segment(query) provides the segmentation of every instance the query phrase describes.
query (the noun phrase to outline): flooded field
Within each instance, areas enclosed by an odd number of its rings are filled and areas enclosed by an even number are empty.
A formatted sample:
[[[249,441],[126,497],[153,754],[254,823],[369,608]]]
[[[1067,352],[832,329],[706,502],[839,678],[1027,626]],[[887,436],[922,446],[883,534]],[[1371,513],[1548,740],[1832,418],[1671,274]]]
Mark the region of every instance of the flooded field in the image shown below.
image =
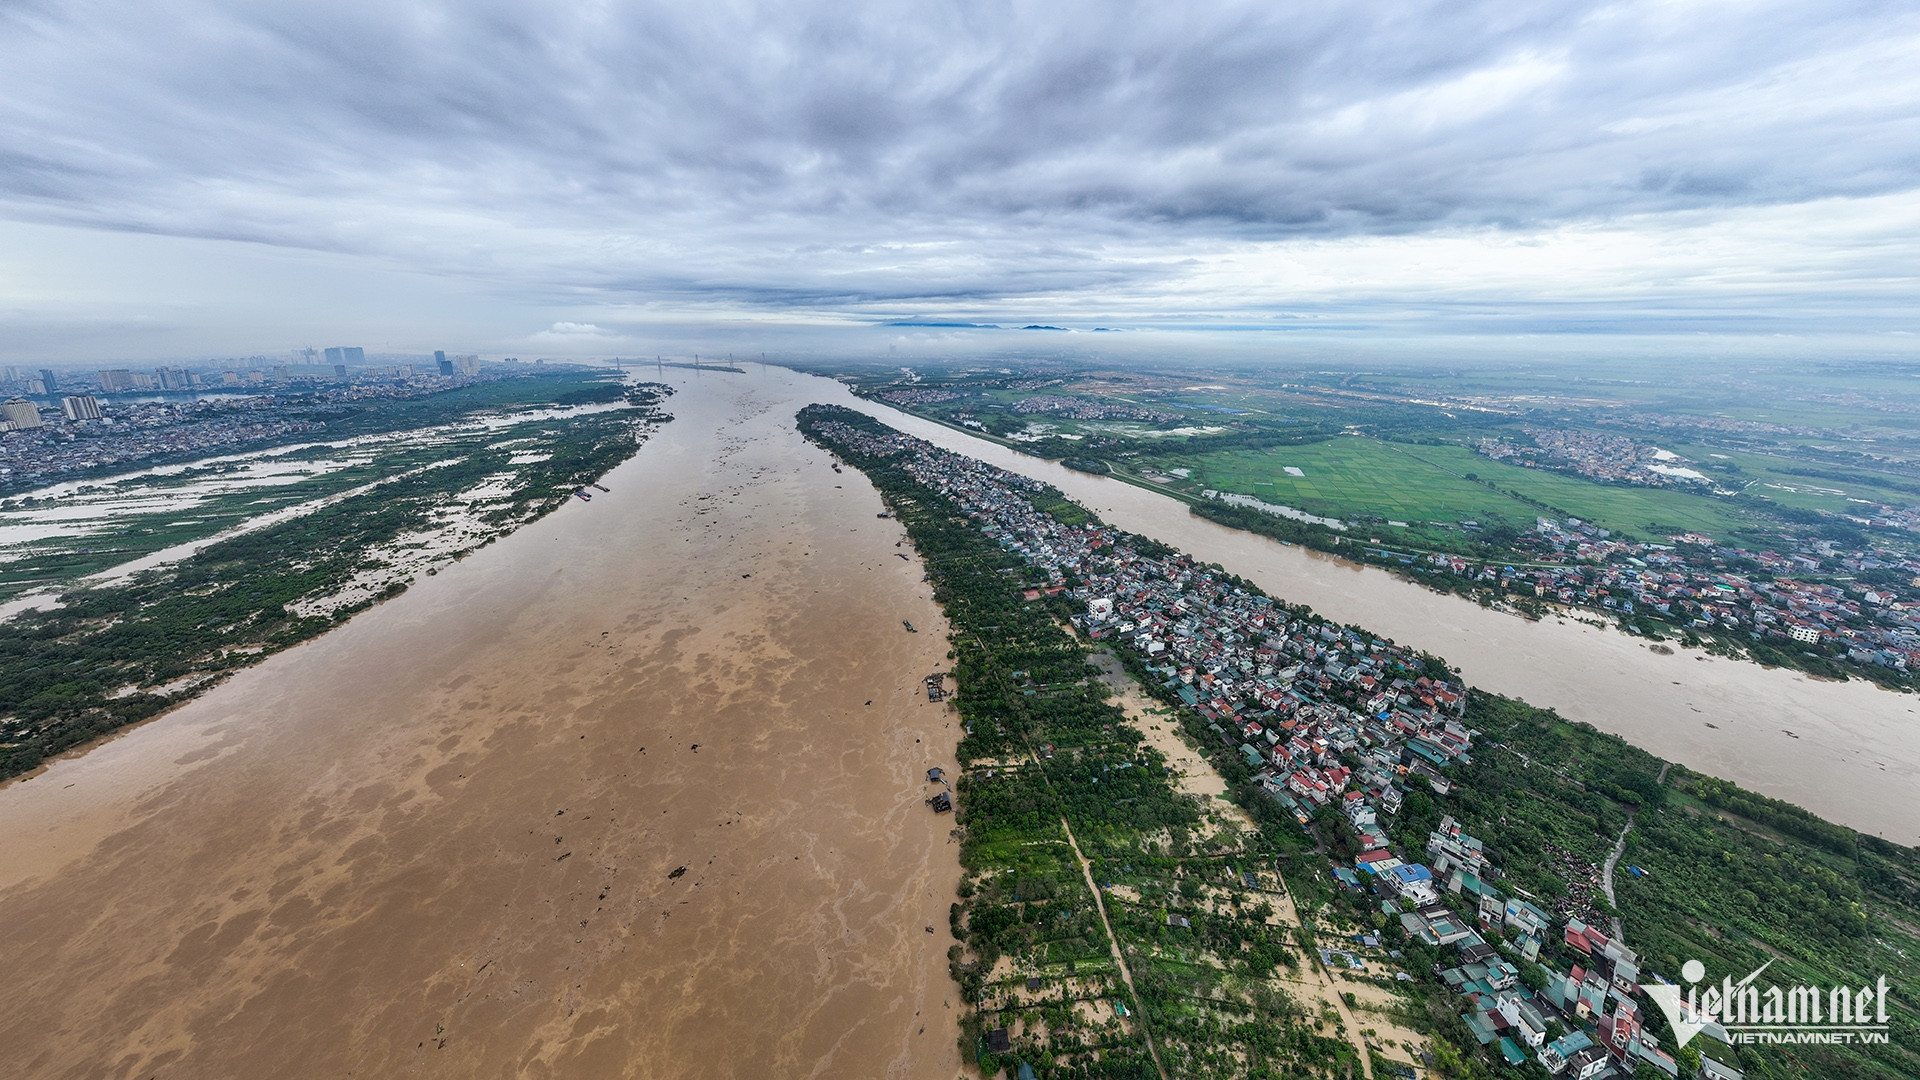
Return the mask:
[[[959,874],[948,819],[925,809],[924,769],[951,763],[953,714],[925,700],[920,678],[945,666],[944,625],[898,528],[858,472],[837,472],[793,431],[792,414],[808,400],[853,403],[837,384],[777,370],[675,375],[674,420],[603,481],[611,490],[526,527],[320,638],[268,660],[185,707],[0,791],[0,915],[10,968],[0,987],[0,1039],[19,1074],[39,1077],[466,1076],[954,1076],[959,1068],[945,915]],[[1529,624],[1391,577],[1210,524],[1161,496],[1041,462],[886,409],[862,407],[946,446],[1049,480],[1116,523],[1217,561],[1279,595],[1446,655],[1473,681],[1621,733],[1656,752],[1900,840],[1920,832],[1904,796],[1920,772],[1910,698],[1690,655],[1654,656],[1633,639],[1571,623]]]
[[[574,502],[320,638],[269,660],[175,712],[0,791],[0,913],[10,965],[0,988],[0,1041],[20,1075],[51,1077],[451,1076],[953,1076],[959,1066],[945,919],[959,873],[945,818],[923,806],[925,768],[952,763],[952,714],[926,701],[920,678],[945,666],[944,625],[899,530],[858,473],[837,473],[793,432],[793,413],[816,381],[778,373],[677,379],[674,415],[590,504]]]
[[[510,445],[515,429],[555,420],[625,410],[625,403],[481,412],[454,424],[287,446],[134,470],[111,477],[61,482],[0,499],[0,621],[19,610],[52,606],[60,590],[74,584],[122,580],[142,570],[178,561],[210,544],[293,518],[352,493],[484,447]],[[531,454],[514,456],[514,465],[543,459]]]
[[[1665,657],[1647,650],[1645,640],[1569,620],[1531,623],[1360,565],[1221,526],[1189,514],[1185,503],[1111,479],[1079,473],[870,401],[844,402],[938,445],[1053,484],[1115,525],[1158,539],[1253,581],[1272,594],[1444,657],[1460,668],[1469,684],[1517,697],[1622,736],[1653,753],[1904,844],[1920,844],[1920,807],[1909,796],[1920,783],[1920,697],[1883,691],[1863,681],[1835,683],[1683,649]]]

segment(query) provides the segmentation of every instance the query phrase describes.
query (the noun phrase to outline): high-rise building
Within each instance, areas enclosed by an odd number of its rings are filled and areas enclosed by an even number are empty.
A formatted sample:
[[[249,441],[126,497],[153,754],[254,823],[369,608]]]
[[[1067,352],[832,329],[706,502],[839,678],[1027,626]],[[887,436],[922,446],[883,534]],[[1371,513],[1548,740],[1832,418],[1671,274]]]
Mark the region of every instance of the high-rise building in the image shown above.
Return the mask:
[[[471,376],[478,375],[480,368],[480,358],[476,355],[464,355],[455,358],[455,362],[458,369],[462,374]]]
[[[28,393],[36,395],[44,395],[48,393],[49,389],[47,383],[42,379],[37,378],[28,381],[27,385]]]
[[[437,370],[439,375],[447,377],[451,377],[455,375],[455,369],[452,361],[445,359],[437,359]]]
[[[434,357],[437,364],[443,364],[448,360],[444,350],[435,350]]]
[[[277,365],[272,368],[271,377],[272,381],[278,383],[284,383],[290,380],[290,370],[289,366],[283,365]]]
[[[0,417],[8,430],[30,430],[40,428],[43,424],[37,406],[32,402],[22,398],[14,398],[0,404]]]
[[[348,368],[343,364],[337,364],[334,368],[334,373],[336,378],[344,380],[348,375]]]
[[[111,369],[98,372],[99,382],[102,392],[113,393],[136,388],[137,381],[132,371],[125,369]]]
[[[337,365],[342,363],[344,359],[342,347],[329,347],[324,350],[325,359],[328,364]]]
[[[342,347],[343,362],[350,364],[359,364],[364,363],[364,350],[360,347]]]
[[[53,372],[49,369],[40,369],[40,379],[44,386],[42,393],[54,393],[57,389],[57,383]]]
[[[90,395],[72,395],[61,398],[62,410],[68,420],[76,422],[84,420],[94,420],[101,419],[103,415],[97,399]]]

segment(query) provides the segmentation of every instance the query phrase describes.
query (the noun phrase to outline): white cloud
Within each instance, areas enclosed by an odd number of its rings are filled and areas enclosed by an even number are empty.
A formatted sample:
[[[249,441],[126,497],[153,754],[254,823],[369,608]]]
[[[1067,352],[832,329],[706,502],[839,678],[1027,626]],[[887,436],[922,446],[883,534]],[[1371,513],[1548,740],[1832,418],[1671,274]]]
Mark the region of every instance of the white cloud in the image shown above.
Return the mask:
[[[1716,3],[1383,0],[1288,9],[1263,2],[1132,6],[1093,1],[998,7],[933,2],[524,5],[501,0],[252,4],[243,0],[18,0],[0,12],[0,218],[112,233],[252,242],[445,285],[451,312],[486,294],[513,318],[618,309],[634,320],[825,323],[936,313],[990,322],[1252,320],[1312,313],[1446,327],[1465,304],[1532,326],[1577,306],[1579,326],[1623,331],[1785,306],[1842,323],[1913,319],[1885,284],[1912,273],[1914,225],[1901,206],[1920,183],[1920,12],[1867,0]],[[215,285],[180,306],[182,283],[239,276],[189,272],[123,303],[191,321],[220,310]],[[621,340],[623,322],[562,320],[533,341]],[[74,257],[50,249],[0,266],[23,282],[62,277]],[[16,300],[35,318],[53,310],[30,289]]]

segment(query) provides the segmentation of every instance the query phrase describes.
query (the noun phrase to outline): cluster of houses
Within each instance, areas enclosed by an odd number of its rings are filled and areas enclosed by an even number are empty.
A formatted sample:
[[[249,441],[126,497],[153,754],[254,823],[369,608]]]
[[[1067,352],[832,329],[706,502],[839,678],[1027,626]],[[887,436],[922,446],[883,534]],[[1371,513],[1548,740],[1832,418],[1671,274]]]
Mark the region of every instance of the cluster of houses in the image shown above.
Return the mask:
[[[909,407],[936,404],[959,399],[965,395],[952,390],[928,388],[907,388],[892,390],[876,395],[879,400],[904,407]]]
[[[1087,633],[1131,648],[1244,759],[1262,788],[1306,825],[1322,807],[1337,807],[1358,834],[1363,849],[1352,866],[1335,866],[1333,874],[1346,887],[1373,890],[1411,938],[1457,952],[1459,963],[1435,973],[1471,1006],[1462,1019],[1482,1044],[1517,1066],[1531,1055],[1562,1080],[1604,1080],[1645,1065],[1677,1078],[1680,1066],[1641,1030],[1637,959],[1627,944],[1576,918],[1562,918],[1488,884],[1500,877],[1483,845],[1449,816],[1429,836],[1421,863],[1394,853],[1380,817],[1396,815],[1416,784],[1447,794],[1446,765],[1471,759],[1473,732],[1463,724],[1464,696],[1460,686],[1430,677],[1410,651],[1361,632],[1307,617],[1231,583],[1222,573],[1176,553],[1141,552],[1128,535],[1101,524],[1065,525],[1033,506],[1038,483],[896,433],[880,436],[830,422],[822,434],[869,454],[906,457],[906,471],[953,501],[1003,547],[1046,576],[1047,583],[1029,588],[1028,599],[1067,593],[1086,605],[1072,620]],[[1520,961],[1543,964],[1549,978],[1538,992],[1521,984]],[[1564,972],[1552,967],[1553,954],[1579,958]],[[1558,924],[1564,948],[1542,951]]]
[[[1649,615],[1698,627],[1750,633],[1786,646],[1836,642],[1845,647],[1848,660],[1905,670],[1920,667],[1920,601],[1891,586],[1847,589],[1833,583],[1801,580],[1788,576],[1892,570],[1907,578],[1920,577],[1920,561],[1902,560],[1890,554],[1835,557],[1831,544],[1818,542],[1802,553],[1754,552],[1691,533],[1676,537],[1673,545],[1614,540],[1608,531],[1576,519],[1541,519],[1520,544],[1537,562],[1557,565],[1498,566],[1438,553],[1425,557],[1430,569],[1569,605],[1593,607],[1626,615]],[[1755,567],[1764,573],[1736,570],[1733,566]]]
[[[1651,486],[1683,485],[1704,489],[1713,488],[1711,478],[1686,466],[1688,462],[1671,452],[1621,436],[1579,431],[1526,428],[1523,432],[1532,445],[1511,440],[1485,438],[1476,445],[1478,452],[1492,459],[1523,466],[1570,472],[1596,481]]]
[[[1045,414],[1081,420],[1129,420],[1153,423],[1173,423],[1184,419],[1179,414],[1130,406],[1106,404],[1084,398],[1053,395],[1038,395],[1021,400],[1013,406],[1013,412],[1024,415]]]

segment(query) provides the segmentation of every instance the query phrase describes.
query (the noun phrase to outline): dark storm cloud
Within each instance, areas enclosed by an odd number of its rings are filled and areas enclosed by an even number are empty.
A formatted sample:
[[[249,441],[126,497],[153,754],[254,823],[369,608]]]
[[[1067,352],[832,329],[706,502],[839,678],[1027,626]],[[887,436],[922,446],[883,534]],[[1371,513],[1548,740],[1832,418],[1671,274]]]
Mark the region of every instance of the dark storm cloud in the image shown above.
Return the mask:
[[[833,3],[235,3],[64,1],[0,7],[0,199],[13,217],[375,254],[431,269],[625,295],[723,296],[749,305],[838,307],[1150,288],[1179,274],[1167,260],[1232,244],[1306,237],[1389,236],[1485,226],[1514,229],[1908,191],[1920,173],[1920,122],[1911,61],[1920,19],[1901,4],[1404,2],[1228,5]]]

